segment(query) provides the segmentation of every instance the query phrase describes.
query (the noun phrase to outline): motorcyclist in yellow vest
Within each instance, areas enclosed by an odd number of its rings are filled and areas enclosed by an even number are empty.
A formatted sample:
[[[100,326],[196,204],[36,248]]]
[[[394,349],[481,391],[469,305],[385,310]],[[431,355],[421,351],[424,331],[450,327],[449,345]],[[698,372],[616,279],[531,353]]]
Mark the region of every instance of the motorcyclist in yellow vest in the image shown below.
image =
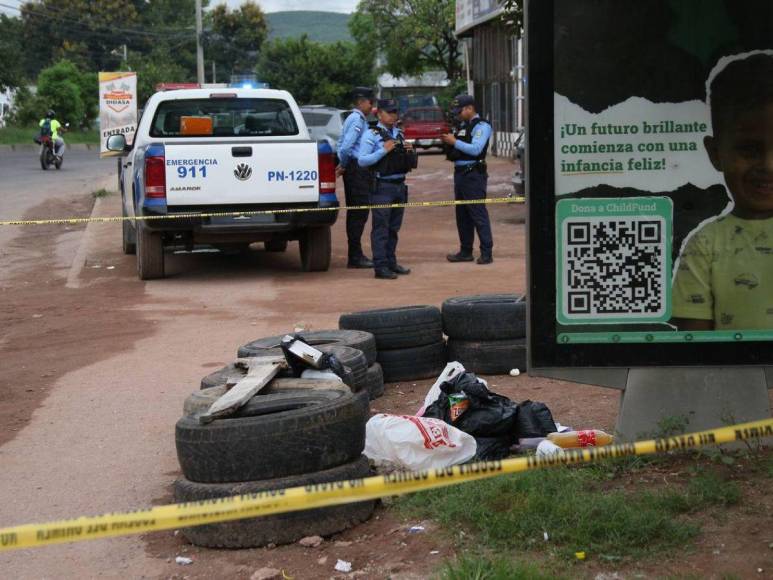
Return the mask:
[[[38,123],[41,130],[41,135],[50,134],[51,137],[54,144],[54,154],[61,159],[64,153],[65,143],[60,133],[62,129],[62,125],[59,121],[55,119],[55,111],[49,110],[44,118]]]

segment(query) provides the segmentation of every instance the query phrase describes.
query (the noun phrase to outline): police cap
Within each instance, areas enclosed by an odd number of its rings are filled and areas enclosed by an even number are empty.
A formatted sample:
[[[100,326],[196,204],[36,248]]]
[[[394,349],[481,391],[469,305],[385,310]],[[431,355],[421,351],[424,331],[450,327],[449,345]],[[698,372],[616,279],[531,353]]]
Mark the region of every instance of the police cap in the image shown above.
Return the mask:
[[[353,101],[363,98],[371,100],[373,99],[373,90],[368,87],[354,87],[351,92],[351,97]]]
[[[454,115],[458,115],[464,107],[471,105],[475,107],[475,102],[474,98],[470,95],[466,94],[460,94],[455,97],[451,103],[451,111]]]
[[[387,112],[392,113],[396,113],[399,111],[399,107],[397,101],[393,99],[378,99],[378,109]]]

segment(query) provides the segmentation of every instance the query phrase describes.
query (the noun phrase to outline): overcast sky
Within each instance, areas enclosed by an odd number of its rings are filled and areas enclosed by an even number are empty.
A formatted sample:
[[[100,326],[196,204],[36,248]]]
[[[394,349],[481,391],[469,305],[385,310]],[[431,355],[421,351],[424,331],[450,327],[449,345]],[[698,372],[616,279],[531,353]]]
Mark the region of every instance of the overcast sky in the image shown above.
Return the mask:
[[[273,12],[289,10],[312,10],[338,12],[349,13],[354,12],[359,0],[256,0],[264,12]],[[226,0],[226,3],[233,7],[237,6],[242,3],[241,0]]]

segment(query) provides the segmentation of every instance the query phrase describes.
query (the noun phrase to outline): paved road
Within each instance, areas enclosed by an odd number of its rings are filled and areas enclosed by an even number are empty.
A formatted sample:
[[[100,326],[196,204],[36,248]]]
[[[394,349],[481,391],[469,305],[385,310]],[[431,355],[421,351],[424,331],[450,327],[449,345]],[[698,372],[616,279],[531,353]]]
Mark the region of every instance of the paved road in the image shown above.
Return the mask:
[[[116,186],[116,161],[112,159],[100,159],[96,151],[77,151],[71,150],[66,152],[62,169],[58,171],[54,169],[43,171],[40,167],[37,155],[34,151],[18,151],[0,153],[0,219],[10,219],[23,216],[32,208],[51,198],[71,198],[105,187],[113,190]],[[0,228],[0,247],[4,246],[17,230],[6,228]]]

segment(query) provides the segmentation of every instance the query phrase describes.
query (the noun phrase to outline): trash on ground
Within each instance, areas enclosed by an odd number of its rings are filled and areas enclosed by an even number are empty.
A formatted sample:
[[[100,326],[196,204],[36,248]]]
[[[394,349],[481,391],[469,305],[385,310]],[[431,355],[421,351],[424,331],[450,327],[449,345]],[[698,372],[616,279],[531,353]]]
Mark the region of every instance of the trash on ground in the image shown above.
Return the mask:
[[[547,531],[544,531],[543,534],[544,541],[549,541],[549,535]]]
[[[417,525],[410,527],[408,531],[410,533],[420,533],[425,531],[425,527],[420,525]]]
[[[476,453],[476,442],[472,436],[439,419],[420,417],[380,414],[372,417],[366,424],[366,439],[363,453],[378,467],[395,467],[399,469],[417,470],[442,468],[463,463],[473,458]]]
[[[563,448],[578,448],[604,446],[613,443],[614,437],[601,430],[586,430],[582,431],[569,431],[562,433],[551,433],[547,435],[548,440]]]
[[[351,572],[352,568],[352,564],[353,563],[338,559],[336,564],[334,568],[335,570],[340,572],[347,573]]]
[[[300,333],[292,335],[286,335],[282,340],[280,345],[285,357],[294,377],[315,378],[329,378],[331,374],[352,388],[352,370],[342,364],[335,355],[323,352],[308,344]],[[308,370],[326,373],[321,377],[307,377],[303,374]]]
[[[512,376],[515,377],[515,376],[519,376],[521,374],[519,369],[517,368],[513,368],[515,369],[511,369],[509,373],[511,377]]]
[[[175,562],[179,565],[189,565],[193,563],[193,560],[190,558],[179,556],[175,557]]]
[[[539,457],[562,455],[564,454],[563,448],[558,446],[548,439],[544,439],[536,448],[536,456]]]
[[[580,552],[576,552],[575,555],[576,559],[583,561],[586,559],[586,553],[583,551],[578,551]]]

